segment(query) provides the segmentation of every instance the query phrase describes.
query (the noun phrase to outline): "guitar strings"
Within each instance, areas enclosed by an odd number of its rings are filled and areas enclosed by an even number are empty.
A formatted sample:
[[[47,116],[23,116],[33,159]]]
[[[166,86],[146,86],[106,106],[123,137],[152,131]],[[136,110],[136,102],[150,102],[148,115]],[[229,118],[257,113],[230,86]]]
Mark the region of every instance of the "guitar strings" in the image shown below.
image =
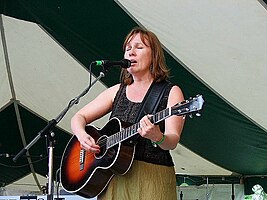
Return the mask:
[[[137,130],[141,127],[140,122],[139,122],[135,124],[122,130],[123,131],[118,132],[113,135],[108,137],[101,140],[97,143],[100,147],[102,147],[106,144],[108,139],[112,137],[114,138],[115,142],[114,142],[115,144],[123,141],[129,138],[128,136],[122,136],[123,140],[121,140],[121,135],[119,134],[125,135],[125,133],[129,133],[129,135],[130,137],[134,135],[138,132]],[[162,115],[162,119],[170,115],[167,114],[166,116],[165,112],[169,109],[168,108],[159,112],[154,115],[150,116],[150,120],[151,118],[153,122],[157,122],[157,118]],[[119,141],[117,141],[117,138],[119,138]]]
[[[108,137],[108,136],[103,139],[99,140],[99,142],[95,143],[101,147],[105,146],[105,145],[109,139],[113,141],[114,143],[115,144],[123,141],[136,134],[137,132],[138,134],[138,128],[140,128],[140,122],[136,123],[136,124],[129,127]],[[124,134],[127,133],[129,134]],[[123,136],[120,135],[122,134]],[[121,139],[122,138],[124,139]],[[118,140],[120,141],[117,141]]]
[[[123,141],[136,134],[137,133],[139,128],[141,127],[140,122],[137,123],[131,126],[126,128],[119,132],[102,140],[99,141],[99,143],[96,143],[102,147],[101,144],[106,144],[107,140],[112,137],[114,138],[116,144],[117,143]],[[166,116],[165,112],[169,109],[168,108],[159,112],[154,115],[150,116],[150,118],[153,122],[157,122],[158,120],[158,116],[162,116],[162,119],[170,115],[168,113]],[[119,134],[125,135],[125,133],[129,133],[129,136],[122,136],[123,140],[121,140],[121,135]],[[117,138],[119,138],[119,141],[117,141]]]
[[[137,123],[131,126],[124,129],[123,130],[103,139],[99,140],[100,141],[95,143],[100,146],[100,148],[105,146],[107,143],[108,139],[109,139],[113,141],[113,142],[115,145],[127,139],[138,133],[137,129],[138,130],[141,127],[140,122]],[[152,116],[151,117],[152,120],[155,121],[156,121],[156,117],[161,113],[163,113],[163,111],[168,110],[166,109]],[[129,135],[130,136],[126,136],[125,135],[127,135],[124,133],[129,133]],[[111,137],[115,138],[112,140]],[[124,136],[120,137],[122,136],[120,134],[124,135]],[[123,139],[123,140],[121,139],[122,137]],[[109,148],[108,146],[107,149]],[[113,144],[112,146],[114,146]]]

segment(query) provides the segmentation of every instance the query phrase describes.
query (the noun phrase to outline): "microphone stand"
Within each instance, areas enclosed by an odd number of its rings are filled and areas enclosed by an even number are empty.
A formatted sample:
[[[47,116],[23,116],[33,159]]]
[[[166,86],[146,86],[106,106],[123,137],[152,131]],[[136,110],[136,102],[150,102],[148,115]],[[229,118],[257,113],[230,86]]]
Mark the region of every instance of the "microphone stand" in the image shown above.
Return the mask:
[[[15,163],[19,157],[26,153],[40,138],[45,136],[49,142],[48,151],[48,189],[47,200],[53,200],[54,193],[53,186],[53,157],[55,141],[54,138],[55,134],[54,134],[53,130],[55,127],[57,125],[67,112],[74,104],[78,104],[81,97],[85,95],[95,83],[105,76],[105,74],[108,70],[108,67],[107,67],[103,65],[103,69],[100,73],[98,77],[91,83],[91,78],[92,74],[90,69],[90,83],[88,87],[78,96],[70,101],[69,105],[54,119],[50,120],[46,126],[39,132],[35,138],[18,153],[13,159]],[[92,63],[91,62],[90,67],[91,68]]]

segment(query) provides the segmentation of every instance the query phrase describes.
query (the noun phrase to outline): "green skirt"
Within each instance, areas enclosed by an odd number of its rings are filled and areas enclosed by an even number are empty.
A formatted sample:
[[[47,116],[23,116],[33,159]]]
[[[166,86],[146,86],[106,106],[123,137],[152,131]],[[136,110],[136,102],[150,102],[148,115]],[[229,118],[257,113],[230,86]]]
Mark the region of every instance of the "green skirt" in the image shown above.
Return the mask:
[[[124,175],[117,175],[113,177],[106,190],[99,196],[98,195],[98,200],[153,200],[177,200],[175,171],[173,167],[158,165],[153,164],[140,161],[134,160],[132,166],[128,172]]]

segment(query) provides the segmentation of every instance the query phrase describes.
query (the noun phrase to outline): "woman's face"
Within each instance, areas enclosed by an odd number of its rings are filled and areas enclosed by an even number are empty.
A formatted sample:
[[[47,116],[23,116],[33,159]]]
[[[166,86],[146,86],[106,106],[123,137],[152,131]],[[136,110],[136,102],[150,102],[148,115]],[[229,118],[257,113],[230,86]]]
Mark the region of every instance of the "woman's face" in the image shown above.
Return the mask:
[[[144,41],[147,43],[146,44],[144,44],[141,39],[140,34],[140,33],[137,34],[132,36],[129,40],[127,44],[125,49],[124,58],[130,60],[131,62],[131,67],[127,69],[132,75],[135,75],[139,73],[143,74],[150,73],[150,71],[149,69],[152,62],[152,54],[151,47],[146,45],[147,44],[148,45],[148,41]]]

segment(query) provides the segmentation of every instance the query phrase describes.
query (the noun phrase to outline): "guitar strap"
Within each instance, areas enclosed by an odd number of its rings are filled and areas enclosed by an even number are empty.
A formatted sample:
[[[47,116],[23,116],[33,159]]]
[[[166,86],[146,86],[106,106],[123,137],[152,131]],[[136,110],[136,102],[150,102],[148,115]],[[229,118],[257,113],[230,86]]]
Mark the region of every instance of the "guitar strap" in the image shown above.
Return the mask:
[[[166,81],[163,81],[158,83],[154,82],[152,84],[144,98],[142,102],[142,104],[138,112],[138,114],[136,117],[135,122],[136,122],[140,121],[143,116],[147,114],[155,114],[157,110],[159,104],[163,96],[168,85],[172,84],[171,83]]]

